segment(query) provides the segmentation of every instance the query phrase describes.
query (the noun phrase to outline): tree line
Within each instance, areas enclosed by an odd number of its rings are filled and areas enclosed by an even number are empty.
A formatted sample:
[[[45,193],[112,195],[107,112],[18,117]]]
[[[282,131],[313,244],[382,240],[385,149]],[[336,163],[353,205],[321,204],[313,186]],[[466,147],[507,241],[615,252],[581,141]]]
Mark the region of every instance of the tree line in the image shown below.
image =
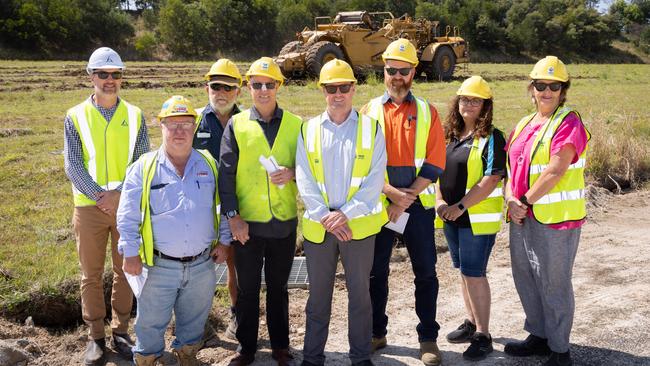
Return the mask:
[[[43,58],[64,58],[73,55],[87,55],[97,45],[108,45],[135,58],[206,59],[225,56],[241,59],[276,54],[283,44],[295,38],[295,34],[306,26],[313,27],[315,16],[334,15],[338,12],[351,10],[390,11],[396,16],[406,14],[440,21],[442,30],[447,25],[457,26],[474,50],[495,51],[508,55],[530,54],[597,53],[607,50],[613,40],[624,37],[646,52],[650,52],[650,0],[615,0],[604,15],[596,9],[598,0],[404,0],[399,2],[390,0],[176,0],[0,0],[0,48]]]

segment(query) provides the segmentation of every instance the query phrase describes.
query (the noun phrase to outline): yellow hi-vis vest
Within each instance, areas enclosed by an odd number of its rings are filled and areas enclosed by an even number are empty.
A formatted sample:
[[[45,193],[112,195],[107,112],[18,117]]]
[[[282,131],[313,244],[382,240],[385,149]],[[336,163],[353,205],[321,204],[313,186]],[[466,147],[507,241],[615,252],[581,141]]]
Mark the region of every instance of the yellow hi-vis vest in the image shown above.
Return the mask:
[[[233,130],[239,149],[239,157],[236,175],[236,194],[239,205],[239,214],[245,221],[256,222],[268,222],[274,217],[281,221],[286,221],[297,217],[297,187],[295,181],[290,181],[281,188],[270,182],[266,171],[259,160],[261,156],[268,157],[273,156],[279,165],[290,168],[295,168],[295,156],[298,136],[303,121],[298,117],[284,110],[279,131],[271,148],[258,121],[250,120],[250,110],[246,110],[233,116]]]
[[[151,217],[150,201],[151,185],[157,168],[159,151],[157,150],[142,155],[139,159],[143,161],[142,168],[143,166],[142,175],[142,193],[140,205],[142,220],[140,227],[141,241],[139,252],[142,262],[150,266],[154,266],[153,259],[154,241]],[[218,177],[217,169],[215,160],[207,150],[197,150],[205,160],[212,172],[215,180],[214,205],[214,228],[217,239],[213,240],[212,247],[217,246],[219,235],[220,211],[220,202],[217,185]]]
[[[503,197],[503,180],[500,180],[494,190],[483,200],[467,209],[473,235],[484,235],[497,233],[501,229],[504,198]],[[495,143],[491,135],[487,137],[475,137],[470,152],[467,162],[467,170],[466,195],[484,176],[484,172],[482,160],[482,156],[485,146],[489,143]],[[435,224],[436,228],[442,228],[445,223],[436,215]]]
[[[416,124],[415,152],[414,157],[414,164],[416,168],[416,177],[425,161],[427,150],[426,150],[430,127],[431,127],[431,113],[429,104],[424,98],[414,97],[416,102],[417,109]],[[378,97],[371,100],[368,104],[366,114],[379,122],[383,133],[385,131],[385,123],[383,110],[382,97]],[[423,206],[428,209],[435,206],[435,186],[433,181],[418,195]],[[386,207],[388,203],[386,196],[382,193],[381,197]],[[386,176],[386,182],[388,182],[388,176]]]
[[[579,157],[578,161],[570,165],[562,178],[552,189],[533,204],[532,211],[536,220],[543,224],[556,224],[565,222],[583,220],[586,216],[586,208],[584,174],[586,162],[587,145]],[[548,166],[551,156],[551,143],[553,137],[567,115],[572,112],[576,114],[582,123],[580,116],[577,112],[567,107],[559,107],[540,130],[534,140],[531,152],[528,182],[528,188],[532,187],[541,174]],[[512,136],[513,142],[533,118],[535,114],[530,114],[519,121]],[[588,141],[591,137],[589,131],[585,128]]]
[[[82,144],[84,166],[93,180],[105,190],[112,190],[118,187],[124,180],[127,168],[133,158],[137,136],[141,126],[142,113],[140,109],[121,99],[111,120],[107,122],[103,116],[92,103],[90,98],[68,110],[67,114],[71,119],[80,137]],[[75,207],[96,205],[96,202],[79,191],[72,185]]]
[[[359,189],[364,179],[370,173],[373,152],[375,144],[375,137],[377,130],[377,122],[367,116],[359,116],[355,149],[355,157],[353,165],[351,180],[347,197],[349,202]],[[302,125],[302,133],[311,171],[319,187],[325,203],[329,207],[328,196],[325,187],[325,178],[323,163],[321,139],[322,135],[322,122],[319,116]],[[360,240],[368,237],[377,234],[388,220],[388,216],[385,208],[379,199],[370,214],[349,218],[348,224],[352,232],[352,240]],[[302,220],[303,236],[312,243],[323,243],[325,234],[325,229],[320,222],[310,218],[306,211]]]

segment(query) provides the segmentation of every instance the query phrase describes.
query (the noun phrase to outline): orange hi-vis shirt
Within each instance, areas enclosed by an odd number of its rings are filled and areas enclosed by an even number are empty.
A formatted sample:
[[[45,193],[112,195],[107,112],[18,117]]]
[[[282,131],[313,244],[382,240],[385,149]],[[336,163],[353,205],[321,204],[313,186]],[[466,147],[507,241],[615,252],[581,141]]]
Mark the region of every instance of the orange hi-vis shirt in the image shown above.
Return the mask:
[[[417,118],[417,106],[413,95],[409,93],[404,102],[399,105],[393,103],[386,92],[382,99],[384,112],[386,149],[387,153],[387,170],[390,184],[397,188],[409,187],[418,175],[435,182],[444,170],[446,153],[444,134],[439,115],[436,109],[430,103],[431,119],[431,124],[427,141],[425,162],[416,177],[415,156],[416,128]],[[366,112],[368,105],[361,109],[362,113]]]

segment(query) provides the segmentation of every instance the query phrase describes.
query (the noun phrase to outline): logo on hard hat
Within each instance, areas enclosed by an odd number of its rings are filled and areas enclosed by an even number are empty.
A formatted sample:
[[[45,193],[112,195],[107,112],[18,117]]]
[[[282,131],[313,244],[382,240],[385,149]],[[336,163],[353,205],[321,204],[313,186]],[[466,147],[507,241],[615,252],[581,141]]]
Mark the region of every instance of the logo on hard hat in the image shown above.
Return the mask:
[[[554,73],[554,67],[549,67],[547,70],[548,75],[553,75]]]
[[[186,105],[179,104],[174,107],[174,111],[177,113],[187,113],[188,110]]]
[[[113,61],[109,55],[106,60],[107,63],[113,63]]]
[[[399,44],[399,50],[400,52],[404,52],[406,50],[406,46],[405,44],[401,44],[400,46]]]
[[[268,70],[269,68],[269,63],[267,62],[262,62],[261,65],[261,69],[264,70]]]
[[[165,102],[162,107],[162,109],[164,109],[168,108],[169,104],[169,102]]]

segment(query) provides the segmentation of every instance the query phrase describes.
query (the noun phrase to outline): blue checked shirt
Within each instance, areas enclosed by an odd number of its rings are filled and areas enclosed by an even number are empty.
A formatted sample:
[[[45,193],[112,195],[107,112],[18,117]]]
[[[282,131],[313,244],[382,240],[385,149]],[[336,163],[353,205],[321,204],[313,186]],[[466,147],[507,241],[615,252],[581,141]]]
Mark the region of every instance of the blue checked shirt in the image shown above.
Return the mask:
[[[105,191],[105,190],[96,183],[90,175],[84,166],[82,142],[71,118],[67,115],[64,121],[64,165],[66,174],[76,189],[92,200],[96,200],[96,194]],[[143,115],[135,146],[132,163],[136,161],[141,155],[149,151],[149,140],[145,120]],[[120,102],[119,98],[115,106],[108,108],[104,108],[96,104],[91,95],[90,100],[97,109],[107,121],[111,120]],[[122,190],[122,184],[116,188],[117,192]]]

